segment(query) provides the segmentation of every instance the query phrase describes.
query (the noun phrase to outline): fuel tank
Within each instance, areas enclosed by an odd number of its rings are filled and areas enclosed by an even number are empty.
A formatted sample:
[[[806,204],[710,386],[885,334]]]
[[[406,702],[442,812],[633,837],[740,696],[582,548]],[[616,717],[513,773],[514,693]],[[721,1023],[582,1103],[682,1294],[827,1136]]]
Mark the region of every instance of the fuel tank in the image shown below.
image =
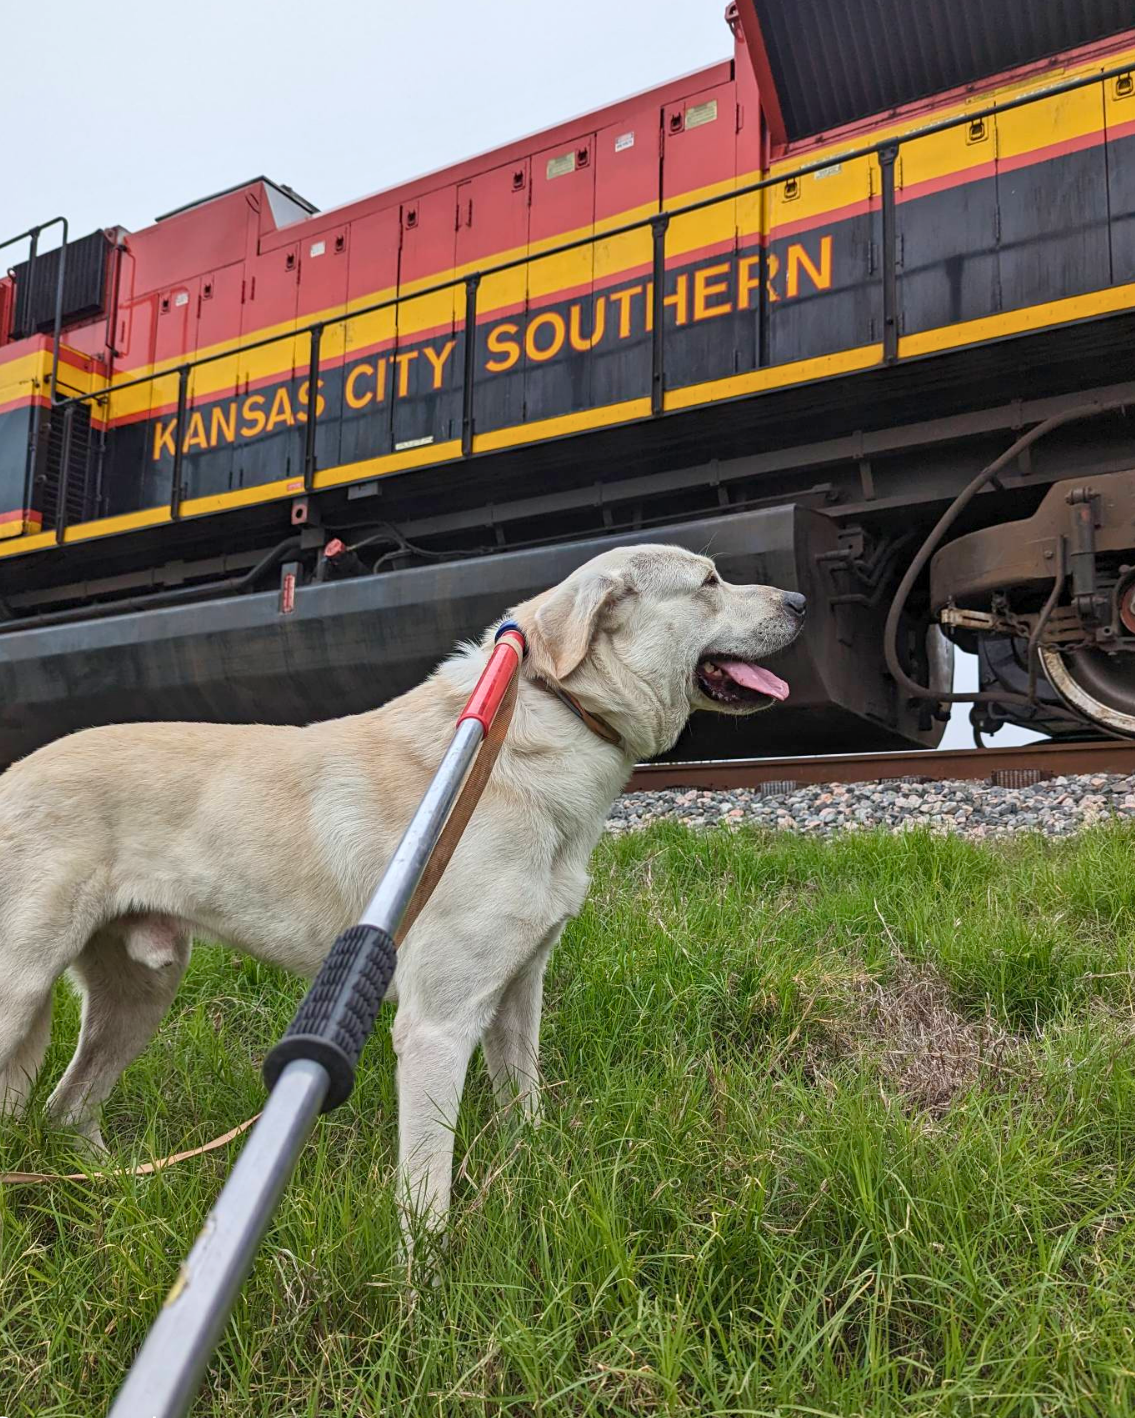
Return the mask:
[[[792,687],[787,704],[747,719],[698,713],[672,756],[682,758],[734,757],[935,746],[942,727],[921,728],[885,673],[880,645],[885,605],[829,604],[821,558],[838,548],[837,527],[821,513],[790,504],[653,529],[298,587],[291,612],[282,613],[278,591],[251,594],[0,634],[0,764],[5,765],[57,736],[93,725],[155,719],[300,724],[375,708],[419,682],[460,639],[477,636],[514,604],[558,581],[585,561],[607,548],[650,540],[678,544],[713,556],[727,581],[770,584],[808,596],[808,620],[802,636],[771,665]]]

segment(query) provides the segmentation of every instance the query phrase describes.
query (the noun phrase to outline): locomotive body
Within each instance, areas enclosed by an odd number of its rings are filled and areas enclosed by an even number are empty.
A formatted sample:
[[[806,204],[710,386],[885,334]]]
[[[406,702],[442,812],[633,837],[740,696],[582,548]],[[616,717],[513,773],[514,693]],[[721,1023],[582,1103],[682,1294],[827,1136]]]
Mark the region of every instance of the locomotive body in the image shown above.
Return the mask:
[[[301,721],[372,706],[409,686],[457,639],[614,539],[670,538],[715,553],[726,575],[804,590],[814,606],[809,632],[784,660],[791,705],[760,725],[697,725],[680,752],[713,755],[933,746],[940,738],[952,640],[982,654],[986,728],[1008,717],[1058,735],[1128,731],[1135,452],[1122,408],[1135,392],[1135,30],[1121,30],[1123,5],[1084,4],[1073,33],[1039,27],[995,73],[970,51],[949,52],[929,77],[898,52],[890,89],[872,72],[844,103],[820,101],[786,38],[787,9],[771,0],[745,0],[730,9],[734,59],[487,155],[325,214],[263,177],[193,204],[134,234],[113,228],[25,261],[0,282],[0,762],[83,724],[151,716]],[[887,615],[896,586],[944,508],[1030,424],[1079,411],[984,484],[950,529],[949,564],[917,578],[891,636],[913,694],[886,663]],[[1029,576],[991,573],[1056,485],[1067,481],[1064,513],[1048,516]],[[958,541],[993,530],[993,547],[966,559]]]

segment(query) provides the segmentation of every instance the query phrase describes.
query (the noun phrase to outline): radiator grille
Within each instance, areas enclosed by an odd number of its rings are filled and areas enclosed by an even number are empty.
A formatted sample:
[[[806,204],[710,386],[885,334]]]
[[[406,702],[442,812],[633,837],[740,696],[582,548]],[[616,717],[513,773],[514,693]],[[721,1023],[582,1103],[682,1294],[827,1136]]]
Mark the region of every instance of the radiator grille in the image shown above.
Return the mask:
[[[65,492],[66,508],[65,522],[68,526],[95,516],[94,459],[90,407],[86,404],[75,404],[73,408]],[[44,470],[38,485],[37,507],[42,513],[44,529],[58,527],[62,476],[62,458],[64,438],[64,414],[56,409],[50,419]]]
[[[68,244],[65,264],[62,314],[64,322],[99,313],[104,307],[105,281],[111,242],[103,231],[97,231],[89,236]],[[33,269],[28,260],[12,268],[16,288],[11,335],[14,340],[53,330],[60,251],[56,249],[37,256]]]

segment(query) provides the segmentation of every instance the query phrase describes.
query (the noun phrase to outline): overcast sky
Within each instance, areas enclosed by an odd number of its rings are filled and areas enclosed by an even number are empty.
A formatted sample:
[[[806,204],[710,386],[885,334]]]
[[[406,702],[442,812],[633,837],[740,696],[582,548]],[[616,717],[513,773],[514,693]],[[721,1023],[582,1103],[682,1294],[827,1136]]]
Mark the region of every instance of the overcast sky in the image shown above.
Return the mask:
[[[291,186],[323,210],[443,166],[732,55],[723,0],[576,0],[569,6],[530,0],[370,0],[272,0],[198,0],[193,4],[124,0],[110,7],[60,0],[54,5],[9,5],[4,17],[4,79],[0,91],[0,130],[5,136],[0,199],[0,228],[5,236],[62,213],[76,236],[117,224],[136,231],[162,212],[261,174]],[[972,742],[963,706],[948,727],[947,746]],[[973,661],[959,665],[959,688],[975,685]],[[1031,737],[1004,730],[997,744]]]
[[[484,150],[733,54],[722,0],[576,0],[569,5],[529,0],[307,0],[170,2],[122,0],[110,7],[61,0],[55,5],[6,5],[0,130],[5,136],[0,208],[5,236],[62,211],[78,234],[119,223],[133,230],[189,200],[262,174],[293,187],[323,210]]]

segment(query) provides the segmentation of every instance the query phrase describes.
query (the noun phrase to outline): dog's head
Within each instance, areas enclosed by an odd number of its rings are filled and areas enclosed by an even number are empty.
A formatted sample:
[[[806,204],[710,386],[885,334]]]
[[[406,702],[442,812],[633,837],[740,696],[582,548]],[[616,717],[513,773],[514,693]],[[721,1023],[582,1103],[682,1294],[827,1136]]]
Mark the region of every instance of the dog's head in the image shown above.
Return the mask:
[[[529,639],[529,674],[541,676],[570,690],[586,708],[610,720],[636,755],[651,756],[672,747],[693,709],[741,715],[760,711],[787,697],[788,685],[763,665],[765,660],[792,642],[803,626],[804,597],[767,586],[730,584],[720,577],[711,559],[674,546],[647,544],[608,551],[586,563],[561,583],[513,612]]]

